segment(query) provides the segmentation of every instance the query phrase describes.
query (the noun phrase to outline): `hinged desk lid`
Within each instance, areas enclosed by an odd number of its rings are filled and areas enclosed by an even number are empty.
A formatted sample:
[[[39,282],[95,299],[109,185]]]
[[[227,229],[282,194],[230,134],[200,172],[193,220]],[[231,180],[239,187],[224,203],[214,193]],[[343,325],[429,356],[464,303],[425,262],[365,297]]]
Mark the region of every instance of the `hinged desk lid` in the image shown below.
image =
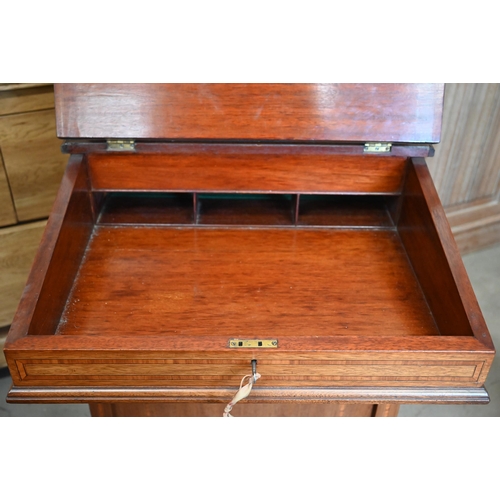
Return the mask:
[[[168,140],[293,141],[429,143],[440,142],[444,84],[55,84],[57,132],[60,138],[100,139],[123,138],[150,140]]]

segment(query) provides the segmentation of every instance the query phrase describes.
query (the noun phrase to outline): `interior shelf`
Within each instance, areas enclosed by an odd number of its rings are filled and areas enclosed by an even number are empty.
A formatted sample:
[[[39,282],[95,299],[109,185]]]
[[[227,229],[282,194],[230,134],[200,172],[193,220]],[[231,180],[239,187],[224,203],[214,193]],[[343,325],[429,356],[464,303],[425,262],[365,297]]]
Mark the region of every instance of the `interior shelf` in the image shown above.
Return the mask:
[[[104,203],[98,223],[102,225],[134,225],[138,224],[159,225],[200,225],[223,226],[312,226],[366,228],[389,228],[394,225],[389,214],[388,205],[393,197],[376,195],[353,195],[347,196],[304,194],[277,194],[171,193],[142,193],[112,192],[106,194]]]

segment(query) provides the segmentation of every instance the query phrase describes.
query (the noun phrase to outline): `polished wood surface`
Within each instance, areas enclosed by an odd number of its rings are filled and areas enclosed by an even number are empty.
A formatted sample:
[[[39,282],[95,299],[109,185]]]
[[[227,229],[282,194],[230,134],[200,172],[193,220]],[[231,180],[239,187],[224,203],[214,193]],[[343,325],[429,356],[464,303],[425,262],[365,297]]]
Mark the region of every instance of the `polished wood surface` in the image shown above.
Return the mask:
[[[39,244],[45,225],[45,221],[31,223],[9,227],[0,229],[0,305],[0,327],[10,325],[14,316],[15,311],[20,299],[23,289],[26,283],[26,278],[32,263],[33,256]]]
[[[439,142],[440,135],[444,84],[193,84],[189,85],[167,84],[56,84],[56,109],[59,138],[199,139],[249,140],[366,142],[373,141],[424,143]]]
[[[375,405],[373,416],[376,417],[397,417],[398,415],[399,409],[399,405],[380,404],[382,405]]]
[[[54,326],[58,321],[68,293],[87,243],[92,227],[92,219],[85,167],[81,156],[75,155],[69,161],[61,186],[30,272],[28,280],[30,286],[26,287],[20,301],[9,335],[9,342],[24,337],[29,333],[45,334],[53,332]]]
[[[244,402],[235,406],[231,414],[236,417],[350,417],[397,416],[399,405],[328,404],[309,404],[305,405],[283,404],[257,404]],[[221,417],[225,408],[225,404],[198,404],[194,403],[160,404],[125,404],[91,404],[90,407],[92,416],[101,417]]]
[[[58,294],[61,299],[67,295],[72,287],[84,253],[93,228],[93,219],[86,168],[81,159],[78,155],[69,162],[66,177],[63,182],[71,195],[66,204],[66,197],[58,197],[52,212],[52,219],[56,213],[63,214],[62,224],[58,234],[58,243],[53,251],[47,272],[47,276],[44,282],[38,298],[37,307],[34,312],[29,329],[30,334],[40,335],[53,332],[57,325],[63,309],[63,300],[53,301],[54,294]]]
[[[10,344],[9,349],[23,360],[40,359],[49,359],[56,350],[64,359],[79,364],[78,357],[89,357],[95,361],[102,359],[107,361],[113,359],[127,360],[133,351],[137,354],[137,361],[157,359],[158,352],[168,352],[171,359],[184,359],[209,360],[215,357],[224,360],[232,359],[245,366],[250,366],[251,355],[264,359],[315,360],[316,351],[322,351],[322,359],[334,361],[351,360],[374,360],[373,356],[383,359],[396,360],[416,360],[420,363],[424,358],[433,361],[445,360],[474,361],[479,355],[492,353],[490,349],[473,337],[436,336],[352,336],[348,335],[318,336],[301,335],[297,337],[285,336],[279,343],[279,349],[229,349],[227,333],[223,332],[219,335],[196,336],[176,335],[137,335],[124,333],[115,336],[47,335],[29,335],[19,339],[15,346]],[[30,355],[30,350],[37,351],[41,351]],[[428,352],[420,353],[420,351],[433,351],[432,355]],[[71,355],[71,350],[80,351]]]
[[[59,152],[61,143],[54,135],[55,121],[53,108],[45,111],[0,116],[0,143],[4,162],[9,180],[17,215],[19,222],[48,216],[64,171],[64,167],[68,158]]]
[[[146,191],[223,192],[254,192],[323,193],[327,192],[346,193],[400,193],[402,186],[405,159],[400,158],[368,156],[362,157],[325,154],[260,154],[238,155],[221,152],[215,153],[184,155],[145,155],[125,154],[112,156],[99,154],[89,156],[90,174],[93,189],[107,191],[142,190]]]
[[[213,335],[228,331],[231,335],[277,337],[303,335],[438,335],[431,313],[427,307],[397,234],[393,231],[256,230],[151,228],[101,228],[94,233],[57,332],[58,335],[119,335],[123,333],[138,335]],[[126,330],[117,330],[116,324],[126,326]]]
[[[484,387],[423,387],[422,383],[416,387],[377,387],[361,386],[351,387],[347,386],[315,387],[254,388],[246,403],[271,404],[337,404],[417,404],[487,404],[490,398]],[[39,387],[15,385],[9,390],[7,401],[11,403],[88,403],[93,404],[136,403],[140,404],[161,403],[176,404],[180,403],[227,404],[235,395],[235,385],[229,388],[220,388],[199,387],[194,390],[188,387],[163,388],[159,387],[132,387],[127,390],[122,387],[67,387],[48,386],[47,382]]]
[[[178,155],[214,154],[248,155],[252,154],[287,155],[336,155],[373,156],[373,153],[366,153],[364,144],[309,143],[263,142],[254,143],[244,142],[208,142],[162,141],[158,142],[142,141],[134,141],[133,153],[146,154]],[[398,157],[402,158],[415,157],[431,157],[434,153],[434,146],[427,144],[392,144],[391,150],[387,152],[379,152],[375,154],[379,157]],[[101,140],[72,139],[64,141],[61,149],[64,153],[73,154],[85,154],[104,153],[108,151],[108,143]]]
[[[180,386],[185,385],[195,385],[190,380],[208,380],[212,386],[215,381],[222,385],[235,385],[249,370],[249,363],[238,363],[225,362],[218,364],[212,362],[208,365],[199,361],[196,363],[187,359],[164,363],[160,361],[142,364],[133,362],[115,363],[96,363],[76,362],[59,364],[35,362],[25,362],[19,367],[26,379],[51,379],[69,377],[68,380],[85,377],[89,380],[102,380],[117,379],[124,376],[139,379],[145,376],[159,380],[172,381]],[[301,383],[306,386],[329,386],[340,377],[353,380],[379,379],[381,377],[405,378],[409,380],[422,379],[422,366],[425,366],[425,380],[453,379],[458,380],[475,380],[478,367],[473,361],[468,364],[433,364],[422,362],[414,365],[410,363],[399,365],[390,362],[366,364],[339,364],[323,359],[297,364],[281,364],[265,360],[259,363],[259,370],[265,379],[264,385],[288,385],[292,381]]]
[[[434,312],[434,318],[442,333],[448,335],[468,335],[472,333],[463,305],[459,299],[459,293],[449,265],[441,239],[435,228],[436,222],[433,217],[433,211],[436,207],[438,202],[437,198],[432,199],[429,206],[419,178],[426,175],[424,179],[429,187],[430,175],[425,170],[425,165],[411,165],[407,177],[401,213],[398,224],[398,228],[410,259],[413,263],[413,267],[431,308]],[[438,220],[442,224],[446,223],[446,218]]]
[[[413,159],[409,167],[401,215],[398,224],[398,229],[428,302],[434,313],[434,318],[443,335],[470,335],[471,333],[488,348],[494,348],[482,314],[478,314],[479,306],[466,272],[448,222],[424,160],[420,159]]]

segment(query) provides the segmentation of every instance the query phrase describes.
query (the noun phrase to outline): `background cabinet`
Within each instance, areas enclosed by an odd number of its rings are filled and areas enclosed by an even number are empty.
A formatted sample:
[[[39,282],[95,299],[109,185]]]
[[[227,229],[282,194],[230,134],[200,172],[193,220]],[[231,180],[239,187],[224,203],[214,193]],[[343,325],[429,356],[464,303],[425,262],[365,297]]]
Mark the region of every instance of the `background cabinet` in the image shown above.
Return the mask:
[[[500,83],[482,84],[453,84],[446,84],[441,143],[436,146],[436,155],[428,160],[428,164],[458,245],[462,253],[473,251],[500,242]]]
[[[7,332],[23,290],[36,250],[38,246],[59,185],[67,158],[60,150],[61,141],[56,137],[55,124],[53,86],[48,84],[0,84],[0,368],[5,366],[5,360],[1,351]]]

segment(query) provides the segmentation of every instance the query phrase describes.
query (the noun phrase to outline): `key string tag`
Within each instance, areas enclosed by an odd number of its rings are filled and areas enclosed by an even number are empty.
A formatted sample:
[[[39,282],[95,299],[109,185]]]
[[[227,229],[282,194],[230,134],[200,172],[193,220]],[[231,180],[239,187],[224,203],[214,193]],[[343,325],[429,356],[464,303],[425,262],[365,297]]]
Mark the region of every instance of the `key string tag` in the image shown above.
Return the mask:
[[[252,375],[246,375],[242,378],[239,389],[231,401],[226,407],[223,414],[223,417],[234,417],[230,413],[236,403],[247,397],[250,393],[252,389],[254,384],[261,376],[256,370],[256,361],[252,360]],[[246,379],[249,379],[247,384],[243,385]]]

